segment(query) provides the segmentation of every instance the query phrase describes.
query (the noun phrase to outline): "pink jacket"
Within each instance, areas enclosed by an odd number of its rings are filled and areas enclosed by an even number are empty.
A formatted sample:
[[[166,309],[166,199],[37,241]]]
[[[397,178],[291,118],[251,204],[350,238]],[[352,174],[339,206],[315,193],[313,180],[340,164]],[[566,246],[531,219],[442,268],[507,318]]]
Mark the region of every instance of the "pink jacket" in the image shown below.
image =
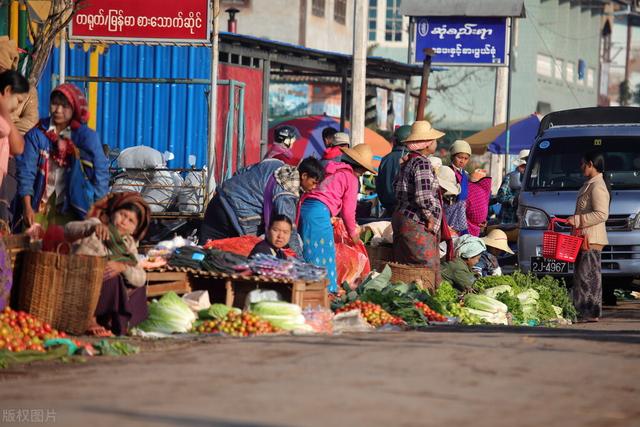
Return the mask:
[[[357,198],[359,191],[359,180],[355,175],[351,166],[345,163],[329,161],[325,169],[325,178],[317,188],[306,195],[307,198],[318,200],[324,203],[329,209],[332,217],[340,215],[343,220],[348,233],[353,236],[356,232],[356,212]]]
[[[8,169],[8,162],[10,155],[9,136],[11,129],[10,125],[4,117],[0,116],[0,185],[2,182],[4,177],[7,173]]]

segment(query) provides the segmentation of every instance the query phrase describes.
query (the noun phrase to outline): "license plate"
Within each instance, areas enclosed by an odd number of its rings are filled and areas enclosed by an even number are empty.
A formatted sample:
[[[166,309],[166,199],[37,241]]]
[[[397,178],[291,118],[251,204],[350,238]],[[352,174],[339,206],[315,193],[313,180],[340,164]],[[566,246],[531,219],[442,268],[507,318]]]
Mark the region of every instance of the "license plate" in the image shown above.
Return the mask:
[[[569,273],[570,263],[564,261],[560,261],[551,259],[547,259],[542,257],[531,257],[531,271],[535,273]]]

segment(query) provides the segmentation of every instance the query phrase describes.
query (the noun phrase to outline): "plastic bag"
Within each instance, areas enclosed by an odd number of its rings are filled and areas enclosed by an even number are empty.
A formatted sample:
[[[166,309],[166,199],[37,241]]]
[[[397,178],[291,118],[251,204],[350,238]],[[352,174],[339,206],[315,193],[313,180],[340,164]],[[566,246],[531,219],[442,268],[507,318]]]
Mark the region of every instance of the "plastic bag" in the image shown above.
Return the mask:
[[[367,276],[371,269],[366,247],[362,242],[355,244],[349,235],[342,220],[336,217],[333,222],[335,246],[336,250],[337,283],[341,284],[346,282],[352,287]]]
[[[244,236],[222,239],[210,240],[203,245],[203,249],[216,249],[247,257],[249,256],[255,246],[263,240],[262,238],[252,235],[244,235]],[[296,257],[295,252],[289,248],[283,250],[288,257]]]

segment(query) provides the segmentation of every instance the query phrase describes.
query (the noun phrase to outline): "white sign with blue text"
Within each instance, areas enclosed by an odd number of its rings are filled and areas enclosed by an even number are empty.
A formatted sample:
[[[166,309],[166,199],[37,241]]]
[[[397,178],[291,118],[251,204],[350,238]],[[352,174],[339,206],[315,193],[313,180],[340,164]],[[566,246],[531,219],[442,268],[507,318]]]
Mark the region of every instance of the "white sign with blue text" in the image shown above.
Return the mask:
[[[507,18],[479,17],[422,17],[417,19],[416,26],[416,62],[424,62],[424,49],[431,48],[435,51],[431,63],[444,65],[503,66],[508,65],[508,41]]]

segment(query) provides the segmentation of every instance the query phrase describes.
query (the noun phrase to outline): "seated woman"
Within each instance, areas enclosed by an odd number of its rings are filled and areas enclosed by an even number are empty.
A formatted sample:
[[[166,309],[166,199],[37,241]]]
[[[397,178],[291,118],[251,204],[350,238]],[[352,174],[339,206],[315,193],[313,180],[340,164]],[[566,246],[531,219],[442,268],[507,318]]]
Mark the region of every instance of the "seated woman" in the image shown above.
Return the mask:
[[[457,239],[455,246],[455,252],[456,258],[449,262],[445,263],[441,273],[443,279],[449,282],[456,288],[462,291],[468,291],[472,290],[477,277],[472,268],[477,264],[480,259],[481,255],[486,249],[486,245],[480,238],[467,234]]]
[[[85,218],[88,211],[92,204],[107,194],[109,182],[108,160],[105,155],[97,133],[87,126],[89,115],[86,99],[80,89],[72,84],[66,83],[55,88],[50,95],[50,117],[43,119],[24,136],[24,152],[16,158],[16,166],[18,186],[17,195],[14,201],[14,220],[17,224],[23,218],[25,229],[38,222],[46,229],[50,224],[63,225],[71,221]]]
[[[481,272],[482,276],[498,276],[502,275],[501,269],[499,265],[497,257],[502,255],[504,253],[514,254],[508,244],[508,238],[505,232],[499,229],[492,229],[486,237],[481,238],[487,247],[487,250],[482,253],[479,261],[475,268]]]
[[[95,313],[96,317],[87,332],[92,335],[99,336],[124,335],[132,327],[144,320],[148,316],[146,298],[146,272],[138,266],[137,253],[137,243],[146,233],[150,220],[150,211],[148,206],[137,192],[112,193],[94,205],[87,220],[69,222],[65,227],[65,239],[73,243],[73,254],[107,257],[102,288]]]
[[[287,257],[283,250],[288,244],[292,233],[293,227],[292,221],[285,215],[280,214],[274,216],[271,220],[270,225],[265,234],[265,240],[257,244],[253,249],[249,256],[252,257],[257,254],[260,253],[274,256],[279,259],[286,259]]]

